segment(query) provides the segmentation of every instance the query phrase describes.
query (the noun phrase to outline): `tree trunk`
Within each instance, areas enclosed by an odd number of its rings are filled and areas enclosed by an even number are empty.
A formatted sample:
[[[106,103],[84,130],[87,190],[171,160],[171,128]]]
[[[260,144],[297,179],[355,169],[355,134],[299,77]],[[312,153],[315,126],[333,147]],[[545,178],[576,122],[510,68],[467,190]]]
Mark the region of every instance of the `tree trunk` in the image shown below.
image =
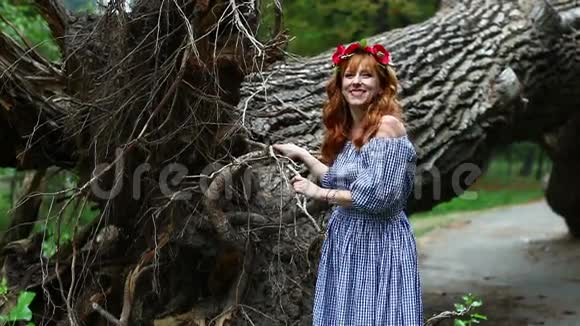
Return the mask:
[[[128,14],[121,1],[112,1],[104,15],[71,17],[55,0],[36,0],[66,59],[64,64],[52,64],[33,51],[20,47],[5,36],[0,36],[0,69],[7,72],[0,77],[0,132],[7,141],[0,144],[0,164],[29,170],[57,166],[73,170],[81,178],[64,205],[75,205],[87,199],[98,204],[101,214],[93,223],[82,226],[75,222],[72,243],[62,243],[54,258],[41,258],[42,234],[10,243],[3,248],[4,272],[12,289],[28,289],[38,294],[31,309],[47,323],[62,325],[85,323],[91,325],[183,324],[204,325],[212,319],[218,326],[237,315],[236,325],[310,324],[314,279],[327,206],[302,202],[288,190],[286,178],[296,171],[284,158],[274,156],[264,144],[292,141],[316,151],[322,138],[320,110],[324,97],[324,84],[330,74],[330,52],[299,62],[280,63],[269,70],[256,72],[279,58],[285,39],[283,33],[263,45],[253,37],[261,17],[250,1],[136,1]],[[550,204],[568,208],[575,204],[560,196],[568,185],[562,162],[572,162],[557,149],[578,144],[566,124],[580,101],[575,94],[580,82],[575,28],[579,9],[575,1],[558,1],[553,9],[544,1],[445,1],[445,9],[429,21],[373,37],[391,50],[401,82],[401,94],[409,129],[419,157],[416,191],[409,205],[410,211],[424,210],[460,194],[483,170],[494,147],[521,139],[542,142],[554,158],[554,169],[563,173],[548,190]],[[243,86],[242,79],[252,73]]]
[[[580,164],[580,147],[577,145],[580,138],[580,114],[576,113],[570,117],[568,121],[553,134],[547,135],[543,138],[544,145],[548,154],[552,160],[552,167],[546,193],[546,197],[547,201],[553,210],[564,217],[572,235],[576,237],[580,237],[580,192],[574,186],[580,182],[580,176],[577,172],[577,169]]]
[[[536,180],[539,181],[541,180],[544,172],[544,166],[545,156],[543,151],[539,149],[538,154],[536,161],[538,163],[536,164],[535,177]]]
[[[374,24],[377,31],[387,31],[390,24],[393,25],[391,24],[393,23],[388,21],[388,17],[390,8],[389,7],[389,3],[386,1],[375,0],[374,3],[377,4],[378,8],[377,12],[374,18]]]
[[[524,153],[524,159],[522,163],[522,167],[521,167],[519,172],[519,176],[526,177],[530,176],[532,173],[536,157],[535,148],[531,147],[531,148],[527,149],[526,153]]]
[[[511,177],[512,176],[513,162],[513,157],[512,148],[508,147],[505,153],[505,155],[508,167],[507,175]]]

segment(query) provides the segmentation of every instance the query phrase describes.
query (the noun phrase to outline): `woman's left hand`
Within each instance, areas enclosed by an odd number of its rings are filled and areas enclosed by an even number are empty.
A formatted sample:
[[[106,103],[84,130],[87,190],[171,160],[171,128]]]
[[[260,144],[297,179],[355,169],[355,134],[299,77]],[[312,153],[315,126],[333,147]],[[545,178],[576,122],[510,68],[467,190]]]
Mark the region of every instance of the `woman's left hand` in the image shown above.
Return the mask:
[[[291,180],[291,183],[296,193],[304,194],[306,197],[318,199],[322,190],[322,189],[310,180],[299,175],[295,175]]]

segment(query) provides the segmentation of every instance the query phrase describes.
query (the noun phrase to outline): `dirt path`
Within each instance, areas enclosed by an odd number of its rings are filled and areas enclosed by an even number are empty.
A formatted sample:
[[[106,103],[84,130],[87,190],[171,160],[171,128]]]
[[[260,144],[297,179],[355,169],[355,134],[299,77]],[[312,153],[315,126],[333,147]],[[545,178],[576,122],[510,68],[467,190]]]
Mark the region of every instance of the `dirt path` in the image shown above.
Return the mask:
[[[454,302],[459,302],[461,295],[470,292],[476,294],[483,299],[482,313],[488,315],[489,321],[484,325],[524,325],[575,326],[580,325],[580,241],[569,238],[563,220],[552,212],[545,201],[491,210],[457,219],[448,226],[430,232],[418,239],[426,316],[451,308]]]

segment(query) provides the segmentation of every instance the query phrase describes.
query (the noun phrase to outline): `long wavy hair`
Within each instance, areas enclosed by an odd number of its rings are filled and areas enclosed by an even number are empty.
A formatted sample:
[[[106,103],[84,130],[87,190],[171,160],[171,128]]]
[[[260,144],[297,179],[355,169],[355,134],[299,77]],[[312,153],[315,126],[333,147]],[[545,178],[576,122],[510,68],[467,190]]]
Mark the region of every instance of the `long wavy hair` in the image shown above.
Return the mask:
[[[379,81],[380,92],[369,103],[362,121],[363,133],[351,140],[353,144],[358,150],[374,136],[378,129],[382,115],[391,115],[403,122],[402,108],[397,98],[398,80],[394,71],[390,66],[384,67],[379,65],[373,57],[369,54],[363,52],[355,54],[340,64],[338,72],[333,75],[326,87],[328,99],[323,108],[323,121],[326,131],[321,150],[321,160],[327,164],[332,164],[347,141],[354,122],[347,102],[341,92],[343,77],[346,71],[357,71],[359,67],[369,70]]]

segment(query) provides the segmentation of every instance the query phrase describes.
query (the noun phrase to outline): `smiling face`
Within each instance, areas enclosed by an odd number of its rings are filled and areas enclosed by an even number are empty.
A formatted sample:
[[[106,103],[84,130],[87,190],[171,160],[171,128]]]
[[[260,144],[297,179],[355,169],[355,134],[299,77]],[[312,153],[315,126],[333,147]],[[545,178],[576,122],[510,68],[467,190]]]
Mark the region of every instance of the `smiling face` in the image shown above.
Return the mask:
[[[372,101],[380,92],[380,84],[378,75],[376,69],[376,63],[372,57],[367,55],[355,55],[349,62],[342,77],[342,87],[341,92],[349,106],[349,107],[362,109],[369,105]]]

